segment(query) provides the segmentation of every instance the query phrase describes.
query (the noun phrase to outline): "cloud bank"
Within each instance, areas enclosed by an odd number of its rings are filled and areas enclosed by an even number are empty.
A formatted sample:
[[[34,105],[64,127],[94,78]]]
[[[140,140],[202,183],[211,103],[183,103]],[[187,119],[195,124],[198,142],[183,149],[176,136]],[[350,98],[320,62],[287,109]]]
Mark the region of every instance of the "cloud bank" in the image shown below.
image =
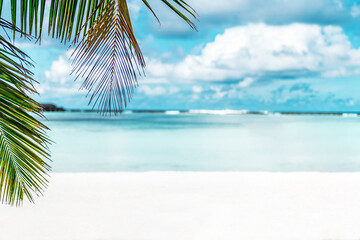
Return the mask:
[[[205,45],[199,55],[188,55],[183,61],[176,63],[163,62],[157,59],[148,59],[147,73],[151,79],[166,79],[170,81],[187,82],[199,81],[216,82],[230,82],[239,81],[241,87],[246,87],[259,80],[280,79],[306,77],[344,77],[358,75],[360,71],[360,50],[353,47],[341,28],[336,26],[324,26],[312,24],[303,24],[297,23],[279,26],[275,25],[267,25],[262,23],[229,28],[223,33],[216,36],[215,40]]]

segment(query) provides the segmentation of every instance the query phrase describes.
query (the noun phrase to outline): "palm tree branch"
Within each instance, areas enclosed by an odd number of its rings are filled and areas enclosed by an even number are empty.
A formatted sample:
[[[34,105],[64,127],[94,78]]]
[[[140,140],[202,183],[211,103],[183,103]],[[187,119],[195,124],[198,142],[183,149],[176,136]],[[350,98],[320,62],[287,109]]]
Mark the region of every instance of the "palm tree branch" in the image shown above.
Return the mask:
[[[91,28],[87,30],[87,34],[74,51],[74,57],[73,68],[77,76],[86,76],[84,81],[81,87],[93,93],[89,103],[94,103],[94,108],[96,105],[101,112],[111,112],[115,109],[117,111],[122,109],[133,94],[133,88],[137,86],[136,73],[136,65],[146,66],[138,44],[135,38],[130,21],[128,9],[125,1],[109,0],[105,6],[102,13],[98,16]],[[107,82],[101,75],[107,77]],[[112,21],[112,24],[107,24]]]
[[[46,134],[47,127],[34,116],[42,116],[40,104],[35,101],[28,96],[27,92],[31,93],[36,92],[32,85],[33,79],[32,72],[27,68],[33,66],[27,55],[4,38],[0,36],[0,72],[0,200],[5,203],[13,205],[21,205],[24,199],[34,200],[33,196],[41,194],[46,186],[47,182],[46,177],[50,168],[46,161],[50,159],[47,145],[51,142]],[[0,26],[11,26],[7,22],[0,20]],[[27,35],[15,27],[15,30],[26,36]]]

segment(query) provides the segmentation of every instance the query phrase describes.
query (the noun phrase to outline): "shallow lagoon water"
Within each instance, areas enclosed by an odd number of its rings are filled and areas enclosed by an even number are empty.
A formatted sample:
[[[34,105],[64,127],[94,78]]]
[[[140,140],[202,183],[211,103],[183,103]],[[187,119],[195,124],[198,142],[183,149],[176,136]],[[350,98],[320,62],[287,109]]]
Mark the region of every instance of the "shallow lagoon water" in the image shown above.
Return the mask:
[[[122,114],[116,117],[106,117],[90,112],[56,112],[46,114],[47,120],[43,121],[51,128],[49,135],[54,142],[50,147],[52,155],[52,166],[54,172],[98,172],[121,171],[277,171],[285,172],[304,171],[338,172],[349,171],[360,171],[360,117],[305,115],[255,115],[233,114],[222,115],[202,114],[190,114],[138,113]]]

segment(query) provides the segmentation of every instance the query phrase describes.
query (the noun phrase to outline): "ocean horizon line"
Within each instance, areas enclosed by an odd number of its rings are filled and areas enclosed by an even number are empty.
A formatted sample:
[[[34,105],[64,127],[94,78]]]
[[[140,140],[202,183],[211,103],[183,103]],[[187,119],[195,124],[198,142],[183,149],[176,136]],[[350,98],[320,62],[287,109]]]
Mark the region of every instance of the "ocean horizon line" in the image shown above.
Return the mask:
[[[216,110],[212,109],[177,109],[125,109],[127,110],[114,111],[108,113],[121,114],[139,114],[143,113],[150,114],[166,114],[170,115],[187,114],[193,114],[216,115],[332,115],[349,117],[356,116],[360,116],[360,111],[267,111],[269,110],[256,111],[241,109],[243,110],[229,109]],[[98,110],[88,109],[67,109],[61,108],[61,110],[44,110],[44,112],[85,112],[99,112]]]

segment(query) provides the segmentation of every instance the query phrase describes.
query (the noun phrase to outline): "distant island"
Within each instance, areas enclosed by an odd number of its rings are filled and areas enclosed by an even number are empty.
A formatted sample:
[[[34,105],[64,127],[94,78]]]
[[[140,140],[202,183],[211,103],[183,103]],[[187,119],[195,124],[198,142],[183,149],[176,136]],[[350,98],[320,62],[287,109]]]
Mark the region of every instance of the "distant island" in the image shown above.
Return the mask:
[[[58,107],[54,104],[41,104],[42,110],[43,111],[58,112],[64,112],[65,110],[64,108],[60,107]]]

